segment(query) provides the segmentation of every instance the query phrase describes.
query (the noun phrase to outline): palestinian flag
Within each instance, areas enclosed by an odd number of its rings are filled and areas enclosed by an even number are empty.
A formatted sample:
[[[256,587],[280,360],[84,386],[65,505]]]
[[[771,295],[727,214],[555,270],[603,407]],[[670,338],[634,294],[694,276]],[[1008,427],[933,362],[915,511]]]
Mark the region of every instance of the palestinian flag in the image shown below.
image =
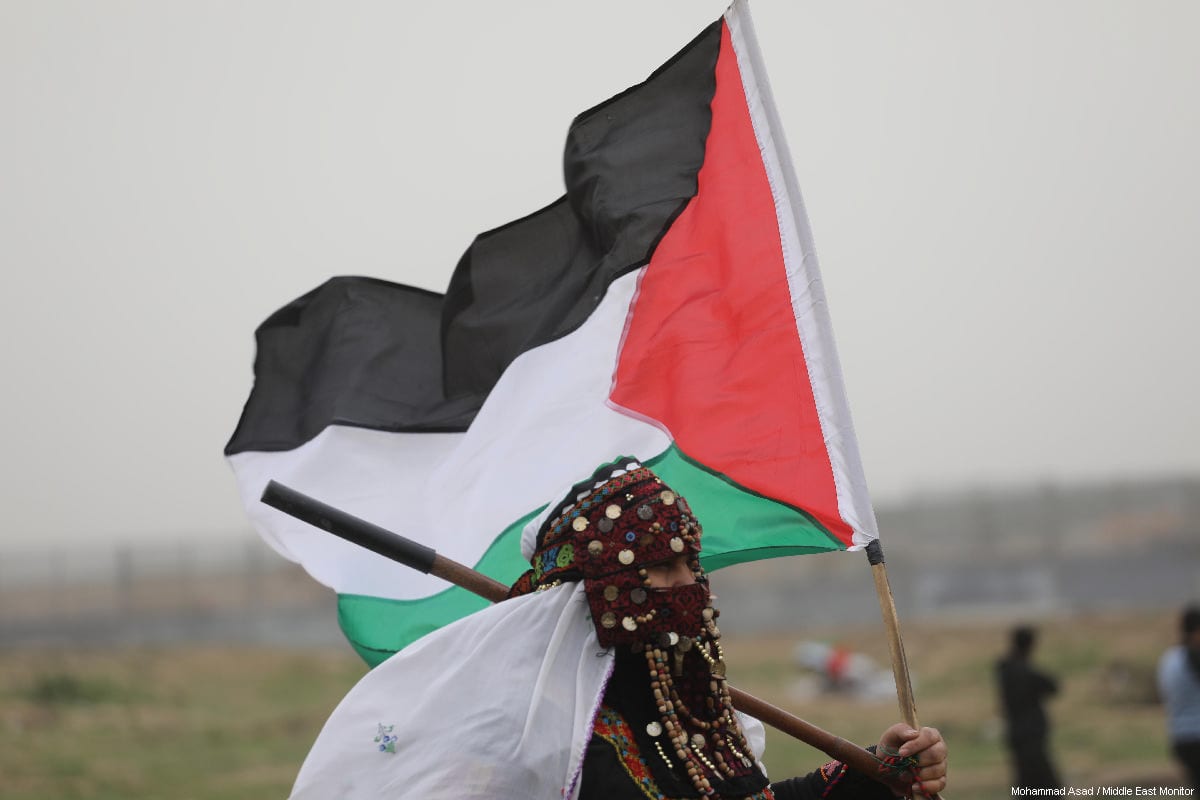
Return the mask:
[[[740,1],[645,81],[579,115],[569,128],[565,153],[566,195],[538,212],[478,236],[458,264],[445,296],[371,278],[337,277],[272,314],[258,329],[254,387],[227,449],[250,517],[273,547],[339,593],[339,621],[355,647],[372,664],[439,626],[483,607],[485,601],[367,552],[261,504],[258,498],[270,478],[413,539],[508,584],[525,569],[518,546],[521,527],[576,480],[619,455],[636,455],[688,498],[705,526],[705,567],[710,570],[757,558],[861,547],[876,537],[811,237],[744,0]]]

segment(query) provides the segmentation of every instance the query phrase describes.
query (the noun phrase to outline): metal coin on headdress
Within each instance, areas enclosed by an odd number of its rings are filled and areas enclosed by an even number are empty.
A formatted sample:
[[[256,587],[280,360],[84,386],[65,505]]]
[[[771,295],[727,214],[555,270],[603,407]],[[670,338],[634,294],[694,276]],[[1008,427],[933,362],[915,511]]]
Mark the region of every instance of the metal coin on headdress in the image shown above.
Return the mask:
[[[640,505],[637,510],[637,514],[638,518],[644,521],[648,521],[654,517],[654,513],[649,505]]]
[[[659,647],[664,648],[670,646],[670,641],[669,634],[665,633],[660,633],[656,636],[655,641]]]
[[[601,625],[608,630],[616,626],[616,616],[611,612],[605,612],[601,618]]]
[[[591,540],[588,545],[588,553],[596,557],[602,553],[604,547],[602,542],[598,540]]]
[[[618,587],[614,585],[608,585],[604,591],[604,597],[606,601],[611,602],[615,601],[619,595]]]
[[[600,531],[604,533],[608,533],[612,531],[614,527],[613,520],[606,516],[604,516],[597,522],[597,526]]]
[[[632,616],[627,616],[622,619],[622,625],[624,629],[631,632],[637,630],[637,622]]]
[[[670,546],[673,552],[679,553],[684,550],[684,541],[679,537],[672,537],[670,541]]]
[[[656,737],[662,734],[662,725],[657,721],[652,721],[646,725],[646,733],[653,737]]]
[[[618,559],[622,565],[629,565],[633,563],[635,557],[633,551],[628,549],[619,551]]]
[[[676,495],[671,490],[664,490],[660,495],[661,501],[667,505],[671,505],[675,503],[676,499]]]
[[[726,676],[726,665],[723,659],[717,659],[714,664],[711,665],[710,672],[714,677],[723,678]]]
[[[641,588],[635,588],[630,594],[630,599],[636,604],[643,604],[647,598],[647,592]]]
[[[704,748],[706,741],[702,734],[696,733],[691,738],[692,747],[698,750]]]
[[[605,512],[606,517],[610,519],[617,519],[622,514],[622,507],[615,503],[607,506]]]
[[[678,647],[679,650],[686,653],[694,646],[694,640],[690,637],[685,636],[681,638]]]
[[[675,632],[668,632],[669,646],[674,646],[679,643],[680,639],[679,635]]]
[[[588,527],[589,523],[587,517],[579,516],[572,521],[572,526],[575,531],[580,532],[584,531]]]

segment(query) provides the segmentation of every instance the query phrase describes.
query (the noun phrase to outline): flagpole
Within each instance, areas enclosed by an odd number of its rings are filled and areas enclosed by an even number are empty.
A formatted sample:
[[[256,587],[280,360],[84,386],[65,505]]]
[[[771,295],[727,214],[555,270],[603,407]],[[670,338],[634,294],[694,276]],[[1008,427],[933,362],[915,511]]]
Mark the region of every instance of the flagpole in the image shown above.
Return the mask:
[[[294,517],[402,564],[446,580],[493,602],[507,599],[507,586],[460,563],[437,554],[434,550],[321,502],[272,480],[263,492],[262,502]],[[727,686],[735,708],[817,749],[897,791],[908,792],[909,782],[894,774],[871,752],[741,690]]]
[[[903,645],[894,599],[888,578],[882,547],[877,538],[866,547],[867,556],[870,563],[887,637],[900,712],[905,722],[915,729],[919,729],[910,673]]]
[[[899,627],[899,621],[892,592],[888,578],[882,547],[877,538],[867,545],[866,550],[874,581],[886,632],[900,713],[904,721],[915,730],[920,730],[910,672]]]

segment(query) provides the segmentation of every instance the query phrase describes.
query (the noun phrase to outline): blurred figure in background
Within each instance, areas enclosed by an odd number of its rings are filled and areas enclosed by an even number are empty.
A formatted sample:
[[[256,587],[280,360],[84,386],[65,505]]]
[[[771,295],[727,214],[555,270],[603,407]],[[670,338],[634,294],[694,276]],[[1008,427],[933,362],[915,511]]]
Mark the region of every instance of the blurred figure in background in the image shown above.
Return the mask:
[[[1182,643],[1168,649],[1160,660],[1158,670],[1159,691],[1166,708],[1169,732],[1174,755],[1184,766],[1188,780],[1193,787],[1200,786],[1200,607],[1190,606],[1184,610],[1181,621]]]
[[[1034,668],[1030,662],[1036,639],[1035,630],[1026,626],[1019,626],[1012,631],[1011,648],[1008,654],[997,662],[997,678],[1002,709],[1006,720],[1006,739],[1013,760],[1014,776],[1013,787],[1054,788],[1062,785],[1047,751],[1049,724],[1043,705],[1044,700],[1057,692],[1058,686],[1054,679]]]
[[[861,701],[891,700],[895,695],[895,682],[890,670],[881,668],[869,657],[840,645],[833,645],[813,640],[802,640],[793,650],[793,660],[796,665],[817,677],[820,681],[819,692],[843,694]]]

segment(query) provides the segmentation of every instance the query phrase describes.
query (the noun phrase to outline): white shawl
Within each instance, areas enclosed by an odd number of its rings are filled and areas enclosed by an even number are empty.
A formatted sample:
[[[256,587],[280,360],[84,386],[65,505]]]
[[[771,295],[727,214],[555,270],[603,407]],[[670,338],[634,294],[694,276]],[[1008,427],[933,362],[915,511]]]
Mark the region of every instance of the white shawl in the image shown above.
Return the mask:
[[[490,800],[518,797],[545,800],[577,797],[584,753],[614,661],[613,650],[599,648],[581,581],[498,603],[428,635],[373,669],[349,692],[330,717],[300,770],[291,797],[295,800],[372,800],[383,798]],[[739,714],[747,738],[757,755],[766,743],[760,722]]]

